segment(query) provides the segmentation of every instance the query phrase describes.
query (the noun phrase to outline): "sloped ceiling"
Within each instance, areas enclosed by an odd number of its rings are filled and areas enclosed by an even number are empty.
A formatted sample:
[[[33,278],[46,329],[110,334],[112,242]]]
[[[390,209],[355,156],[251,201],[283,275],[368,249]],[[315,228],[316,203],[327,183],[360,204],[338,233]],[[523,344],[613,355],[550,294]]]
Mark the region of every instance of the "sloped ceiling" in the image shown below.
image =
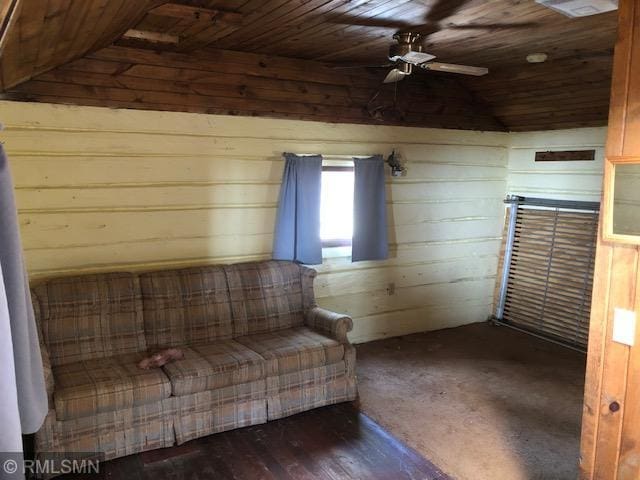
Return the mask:
[[[21,0],[18,18],[10,28],[0,62],[5,98],[71,103],[317,119],[517,131],[607,125],[612,58],[617,26],[617,12],[576,19],[567,18],[530,0],[199,0],[173,2],[108,0]],[[491,73],[484,77],[468,77],[419,71],[397,85],[380,86],[387,70],[382,68],[338,69],[332,67],[384,64],[393,33],[406,29],[423,33],[425,50],[436,55],[440,61],[488,67]],[[541,64],[527,64],[525,56],[534,52],[548,53],[549,61]],[[136,34],[122,36],[131,28]]]
[[[121,36],[126,30],[140,21],[150,9],[164,2],[156,0],[9,0],[6,4],[14,6],[3,13],[15,18],[8,27],[0,59],[0,77],[4,89],[8,88],[83,55],[89,51],[109,44]]]

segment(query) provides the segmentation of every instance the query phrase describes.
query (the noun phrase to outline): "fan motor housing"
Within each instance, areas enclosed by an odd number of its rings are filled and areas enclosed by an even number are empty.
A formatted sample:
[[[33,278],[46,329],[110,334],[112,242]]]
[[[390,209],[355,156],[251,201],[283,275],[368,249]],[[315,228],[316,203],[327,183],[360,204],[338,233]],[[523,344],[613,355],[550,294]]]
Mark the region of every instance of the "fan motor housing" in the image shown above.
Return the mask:
[[[398,43],[390,45],[389,54],[389,59],[392,61],[397,61],[402,59],[407,54],[411,52],[422,52],[422,46],[419,42],[420,36],[419,34],[405,33],[399,33],[394,36]]]

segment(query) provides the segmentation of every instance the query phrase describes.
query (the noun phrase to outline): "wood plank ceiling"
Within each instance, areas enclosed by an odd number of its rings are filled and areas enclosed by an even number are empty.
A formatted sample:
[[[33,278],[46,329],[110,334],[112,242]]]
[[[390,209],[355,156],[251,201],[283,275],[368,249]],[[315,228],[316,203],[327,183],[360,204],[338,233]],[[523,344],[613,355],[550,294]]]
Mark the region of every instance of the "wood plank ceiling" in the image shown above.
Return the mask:
[[[48,0],[44,9],[42,0],[19,0],[18,18],[10,28],[0,62],[5,98],[84,104],[288,117],[321,120],[518,131],[606,125],[607,120],[613,49],[617,24],[616,12],[571,20],[530,0],[181,0],[170,3],[154,0]],[[425,34],[424,47],[441,61],[488,67],[491,73],[484,77],[469,77],[420,71],[396,85],[380,86],[388,68],[335,69],[335,65],[377,65],[386,63],[387,50],[396,31],[409,29]],[[539,65],[525,62],[527,53],[545,52],[550,60]]]

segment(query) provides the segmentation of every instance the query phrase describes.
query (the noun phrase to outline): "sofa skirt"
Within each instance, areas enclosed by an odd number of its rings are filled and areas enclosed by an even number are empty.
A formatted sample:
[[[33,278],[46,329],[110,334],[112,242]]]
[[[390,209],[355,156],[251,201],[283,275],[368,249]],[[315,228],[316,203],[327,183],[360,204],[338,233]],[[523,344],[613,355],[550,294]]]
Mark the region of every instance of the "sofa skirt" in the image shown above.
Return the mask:
[[[357,397],[356,377],[353,373],[351,358],[334,364],[290,373],[253,382],[181,396],[168,398],[161,401],[126,409],[63,421],[56,420],[55,410],[50,410],[41,429],[35,434],[35,449],[38,458],[47,458],[52,453],[72,453],[85,452],[82,458],[107,460],[155,449],[169,447],[201,437],[242,427],[265,423],[269,420],[281,418],[322,406],[353,400]]]
[[[356,378],[350,371],[348,362],[341,361],[337,363],[267,378],[267,402],[268,420],[273,420],[296,414],[311,409],[332,404],[355,400],[357,396]]]
[[[176,397],[176,409],[173,421],[174,425],[176,442],[181,444],[190,440],[212,434],[247,426],[266,423],[267,419],[266,386],[265,380],[258,381]]]
[[[41,428],[35,435],[35,445],[36,459],[64,458],[64,453],[73,454],[73,458],[106,460],[160,448],[169,447],[175,444],[173,421],[175,413],[175,399],[171,397],[161,401],[120,410],[80,418],[61,421],[57,420],[54,409],[49,411]]]

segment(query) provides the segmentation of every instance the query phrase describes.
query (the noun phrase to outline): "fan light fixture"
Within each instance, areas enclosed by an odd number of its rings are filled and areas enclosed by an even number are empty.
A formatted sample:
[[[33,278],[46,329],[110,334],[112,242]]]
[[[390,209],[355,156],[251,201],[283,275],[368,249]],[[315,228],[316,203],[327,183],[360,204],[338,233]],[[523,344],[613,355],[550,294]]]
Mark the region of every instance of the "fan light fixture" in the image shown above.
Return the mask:
[[[533,64],[540,63],[544,63],[548,59],[548,55],[545,53],[538,52],[540,53],[532,53],[526,56],[527,63],[528,62]]]
[[[396,177],[402,176],[406,170],[402,165],[399,160],[396,153],[394,149],[385,162],[390,166],[391,172],[391,176]]]
[[[536,2],[549,8],[559,12],[571,18],[581,17],[595,15],[616,10],[618,7],[618,0],[536,0]]]

